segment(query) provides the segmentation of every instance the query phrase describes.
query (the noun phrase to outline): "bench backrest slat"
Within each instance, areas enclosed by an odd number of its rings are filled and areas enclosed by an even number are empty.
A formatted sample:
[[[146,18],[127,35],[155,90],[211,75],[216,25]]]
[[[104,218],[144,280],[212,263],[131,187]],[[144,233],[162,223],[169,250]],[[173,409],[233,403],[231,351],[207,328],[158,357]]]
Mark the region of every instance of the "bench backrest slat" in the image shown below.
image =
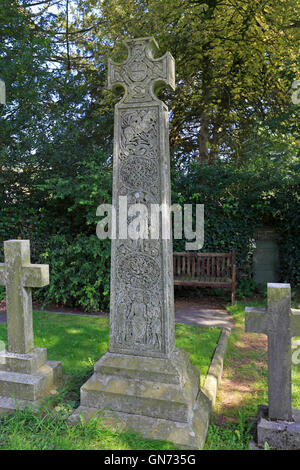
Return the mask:
[[[230,266],[230,261],[231,261],[230,257],[227,257],[227,277],[231,277]]]
[[[235,252],[229,253],[208,253],[186,252],[180,252],[178,253],[173,253],[173,260],[174,276],[178,279],[222,279],[220,280],[230,279],[235,280],[236,271],[235,260]]]

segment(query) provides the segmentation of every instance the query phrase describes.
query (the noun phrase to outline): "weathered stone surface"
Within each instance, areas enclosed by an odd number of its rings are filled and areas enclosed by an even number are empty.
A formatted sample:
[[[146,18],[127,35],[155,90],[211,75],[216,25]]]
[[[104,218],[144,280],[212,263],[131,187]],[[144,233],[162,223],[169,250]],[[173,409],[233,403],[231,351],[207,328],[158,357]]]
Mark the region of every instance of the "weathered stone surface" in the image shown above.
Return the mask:
[[[47,361],[46,356],[46,350],[37,348],[30,354],[26,355],[14,354],[6,352],[0,356],[1,365],[0,368],[0,408],[8,412],[11,408],[15,408],[23,403],[33,405],[56,389],[62,383],[62,370],[61,363],[56,361]],[[6,410],[5,406],[7,399],[11,399],[10,404]]]
[[[112,240],[111,267],[110,351],[96,363],[94,374],[81,388],[81,405],[71,418],[71,422],[78,422],[81,411],[87,420],[96,412],[107,414],[118,424],[139,432],[145,437],[170,440],[180,446],[192,448],[201,448],[205,441],[211,408],[211,402],[200,389],[199,371],[191,365],[188,354],[175,348],[172,248],[171,237],[163,237],[163,233],[170,233],[170,218],[163,215],[156,237],[150,237],[151,227],[147,228],[148,238],[127,236],[128,214],[133,204],[143,204],[150,215],[152,203],[170,208],[170,173],[168,131],[168,108],[156,96],[157,89],[164,83],[174,88],[174,60],[169,53],[158,59],[154,58],[158,46],[152,37],[125,41],[129,55],[123,64],[109,63],[108,88],[122,86],[125,90],[124,97],[115,107],[113,203],[117,215],[116,238]],[[128,210],[123,211],[124,204],[128,205]]]
[[[99,360],[95,367],[95,373],[81,389],[81,405],[76,411],[71,418],[72,423],[78,422],[81,414],[87,420],[101,411],[100,416],[114,418],[108,423],[138,432],[148,438],[169,440],[180,447],[195,448],[200,448],[204,445],[211,409],[211,402],[199,388],[199,371],[188,362],[188,356],[185,352],[175,349],[174,353],[169,360],[154,358],[150,362],[148,357],[136,357],[131,365],[130,356],[108,353]],[[167,364],[167,372],[164,376],[162,372]]]
[[[156,368],[163,370],[166,360],[154,358],[155,366],[140,357],[138,366],[135,371],[129,364],[129,374],[126,364],[121,359],[119,367],[114,370],[112,375],[97,372],[81,387],[81,405],[88,407],[115,410],[155,417],[187,422],[189,418],[189,412],[196,400],[199,390],[200,375],[198,370],[192,366],[190,370],[186,367],[186,355],[180,350],[176,351],[168,362],[169,375],[164,377],[157,373]],[[97,370],[105,370],[107,362],[111,363],[112,359],[120,359],[112,353],[108,353],[100,361],[101,365],[97,364]],[[140,368],[144,365],[144,371]]]
[[[231,333],[231,328],[223,328],[222,332],[219,339],[218,344],[216,349],[207,374],[203,388],[204,393],[208,396],[211,401],[213,407],[215,404],[219,384],[222,376],[224,361],[227,349],[228,344],[228,340]]]
[[[52,361],[47,361],[47,350],[43,348],[34,348],[32,313],[32,306],[31,287],[41,287],[49,283],[49,265],[31,265],[30,260],[30,246],[28,240],[12,240],[4,242],[5,264],[0,264],[0,284],[6,285],[6,297],[8,340],[8,350],[0,352],[0,412],[10,412],[18,406],[22,407],[29,404],[38,405],[38,401],[53,391],[60,383],[62,379],[62,370],[60,362]]]
[[[300,410],[293,410],[293,421],[271,421],[262,417],[259,422],[257,427],[258,441],[258,445],[263,449],[266,441],[270,447],[279,450],[300,450]]]
[[[6,286],[6,300],[7,318],[8,340],[8,351],[15,353],[26,354],[33,350],[34,346],[33,335],[32,312],[32,302],[31,287],[41,287],[49,284],[49,269],[48,265],[31,265],[30,260],[30,245],[28,240],[10,240],[4,242],[5,264],[0,265],[1,267],[0,284]]]
[[[38,410],[39,404],[39,402],[34,402],[26,400],[17,400],[13,398],[9,398],[1,396],[0,397],[0,414],[9,414],[13,413],[17,409],[24,410],[25,406],[29,406],[33,408],[34,409]]]
[[[268,283],[268,309],[259,309],[246,307],[246,313],[245,326],[246,332],[265,333],[268,337],[268,383],[269,405],[269,419],[292,420],[291,389],[291,337],[297,334],[297,328],[292,332],[292,314],[290,306],[291,293],[289,284],[280,284]]]
[[[117,354],[111,354],[107,353],[104,361],[103,356],[95,365],[94,369],[96,374],[112,375],[117,376],[124,377],[129,379],[133,378],[137,378],[140,380],[149,380],[154,382],[171,383],[178,384],[180,379],[178,375],[174,375],[174,370],[170,363],[167,359],[154,358]]]
[[[125,429],[140,433],[143,437],[153,439],[170,441],[176,445],[179,449],[202,449],[204,445],[207,432],[209,417],[211,411],[209,401],[205,395],[200,394],[191,413],[189,423],[150,417],[142,415],[118,412],[110,410],[100,414],[105,424],[121,431]],[[95,416],[99,416],[99,410],[94,408],[87,408],[81,405],[76,411],[72,417],[73,423],[79,422],[79,417],[83,417],[87,421]]]
[[[10,371],[18,373],[29,374],[35,373],[39,367],[46,363],[47,359],[47,348],[34,348],[30,353],[26,354],[12,353],[5,351],[2,352],[2,355],[0,352],[0,371]]]
[[[247,332],[263,333],[268,336],[268,387],[269,405],[267,411],[260,405],[257,429],[258,445],[263,448],[266,441],[270,447],[278,449],[300,449],[300,411],[292,409],[291,357],[291,337],[300,335],[300,311],[290,309],[291,297],[290,284],[280,284],[268,283],[268,309],[259,309],[246,307],[246,315],[245,326]]]
[[[158,48],[153,38],[124,41],[128,49],[128,57],[123,65],[109,62],[108,87],[112,89],[121,85],[125,90],[124,98],[115,106],[113,206],[122,216],[119,198],[126,196],[128,205],[143,203],[151,214],[151,204],[163,204],[170,205],[170,177],[168,123],[168,110],[165,104],[157,98],[154,92],[161,84],[166,84],[174,88],[174,60],[169,53],[158,59],[153,58]],[[174,343],[174,311],[172,265],[172,240],[163,240],[161,229],[157,239],[129,239],[124,231],[125,226],[127,232],[127,220],[122,224],[117,216],[117,238],[112,241],[111,272],[110,352],[156,357],[168,357]],[[169,219],[164,219],[166,231],[170,230]]]

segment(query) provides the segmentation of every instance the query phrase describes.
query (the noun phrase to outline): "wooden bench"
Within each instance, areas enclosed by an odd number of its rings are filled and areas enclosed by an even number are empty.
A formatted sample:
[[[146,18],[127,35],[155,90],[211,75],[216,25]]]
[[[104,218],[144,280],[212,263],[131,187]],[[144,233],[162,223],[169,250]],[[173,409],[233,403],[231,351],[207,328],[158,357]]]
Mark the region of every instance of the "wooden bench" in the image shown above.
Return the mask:
[[[216,287],[214,288],[231,288],[232,292],[231,299],[233,305],[235,301],[236,277],[236,269],[235,250],[231,253],[203,253],[193,252],[173,253],[174,285],[187,286]]]

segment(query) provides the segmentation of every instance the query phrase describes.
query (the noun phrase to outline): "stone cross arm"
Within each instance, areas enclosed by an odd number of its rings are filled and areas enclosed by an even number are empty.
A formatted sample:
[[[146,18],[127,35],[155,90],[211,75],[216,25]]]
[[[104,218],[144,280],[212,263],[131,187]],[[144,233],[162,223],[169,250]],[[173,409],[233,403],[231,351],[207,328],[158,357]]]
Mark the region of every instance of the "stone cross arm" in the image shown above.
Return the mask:
[[[247,307],[245,309],[246,316],[245,317],[245,331],[251,333],[257,333],[268,334],[268,321],[267,308]],[[291,337],[300,336],[300,309],[291,309]]]
[[[37,287],[43,287],[49,284],[49,266],[47,265],[35,264],[37,265],[30,264],[21,266],[21,273],[20,284],[24,287],[32,288]],[[6,285],[6,264],[2,263],[0,265],[0,285]]]
[[[121,86],[125,89],[125,95],[122,102],[144,102],[156,100],[155,94],[160,87],[167,85],[175,90],[175,63],[172,55],[168,52],[159,58],[153,58],[158,50],[158,46],[155,40],[151,36],[146,38],[129,40],[123,41],[128,50],[128,56],[124,63],[116,63],[109,59],[108,66],[108,89],[114,90]]]
[[[300,336],[300,309],[291,309],[291,324],[292,336]]]
[[[273,329],[274,325],[274,319],[272,319],[271,314],[268,308],[246,307],[245,310],[245,331],[251,333],[259,333],[268,335]],[[290,309],[290,313],[288,321],[290,330],[290,337],[300,336],[300,309]],[[285,326],[283,321],[280,325],[280,318],[278,325],[279,329],[279,334],[281,329]],[[282,322],[285,318],[281,318]]]
[[[268,325],[267,308],[249,307],[245,307],[245,331],[249,333],[260,333],[267,334],[268,330]]]
[[[24,287],[43,287],[49,284],[49,266],[47,265],[35,264],[37,265],[30,264],[22,266],[22,282]]]

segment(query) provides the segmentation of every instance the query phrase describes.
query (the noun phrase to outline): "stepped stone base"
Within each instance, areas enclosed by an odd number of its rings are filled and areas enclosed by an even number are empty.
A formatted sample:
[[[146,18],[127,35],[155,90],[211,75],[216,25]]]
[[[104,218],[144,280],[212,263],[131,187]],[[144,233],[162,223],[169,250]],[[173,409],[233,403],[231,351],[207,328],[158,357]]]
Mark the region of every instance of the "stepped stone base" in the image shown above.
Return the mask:
[[[108,419],[108,423],[140,433],[146,438],[167,440],[182,448],[201,449],[205,442],[211,408],[211,402],[199,387],[200,381],[199,371],[190,362],[188,354],[176,348],[170,359],[166,359],[108,353],[95,364],[94,374],[81,388],[81,402],[79,407],[70,418],[71,423],[80,422],[80,414],[87,420],[99,412]]]
[[[0,413],[12,412],[18,407],[22,409],[27,405],[32,405],[36,408],[42,399],[55,392],[56,388],[62,382],[62,370],[60,362],[47,360],[47,352],[46,348],[34,348],[29,354],[16,354],[5,351],[1,353],[0,358]]]
[[[293,409],[293,421],[272,421],[267,418],[267,414],[268,408],[260,405],[258,414],[257,435],[257,441],[259,448],[264,448],[266,442],[272,449],[281,450],[300,450],[300,410]]]

